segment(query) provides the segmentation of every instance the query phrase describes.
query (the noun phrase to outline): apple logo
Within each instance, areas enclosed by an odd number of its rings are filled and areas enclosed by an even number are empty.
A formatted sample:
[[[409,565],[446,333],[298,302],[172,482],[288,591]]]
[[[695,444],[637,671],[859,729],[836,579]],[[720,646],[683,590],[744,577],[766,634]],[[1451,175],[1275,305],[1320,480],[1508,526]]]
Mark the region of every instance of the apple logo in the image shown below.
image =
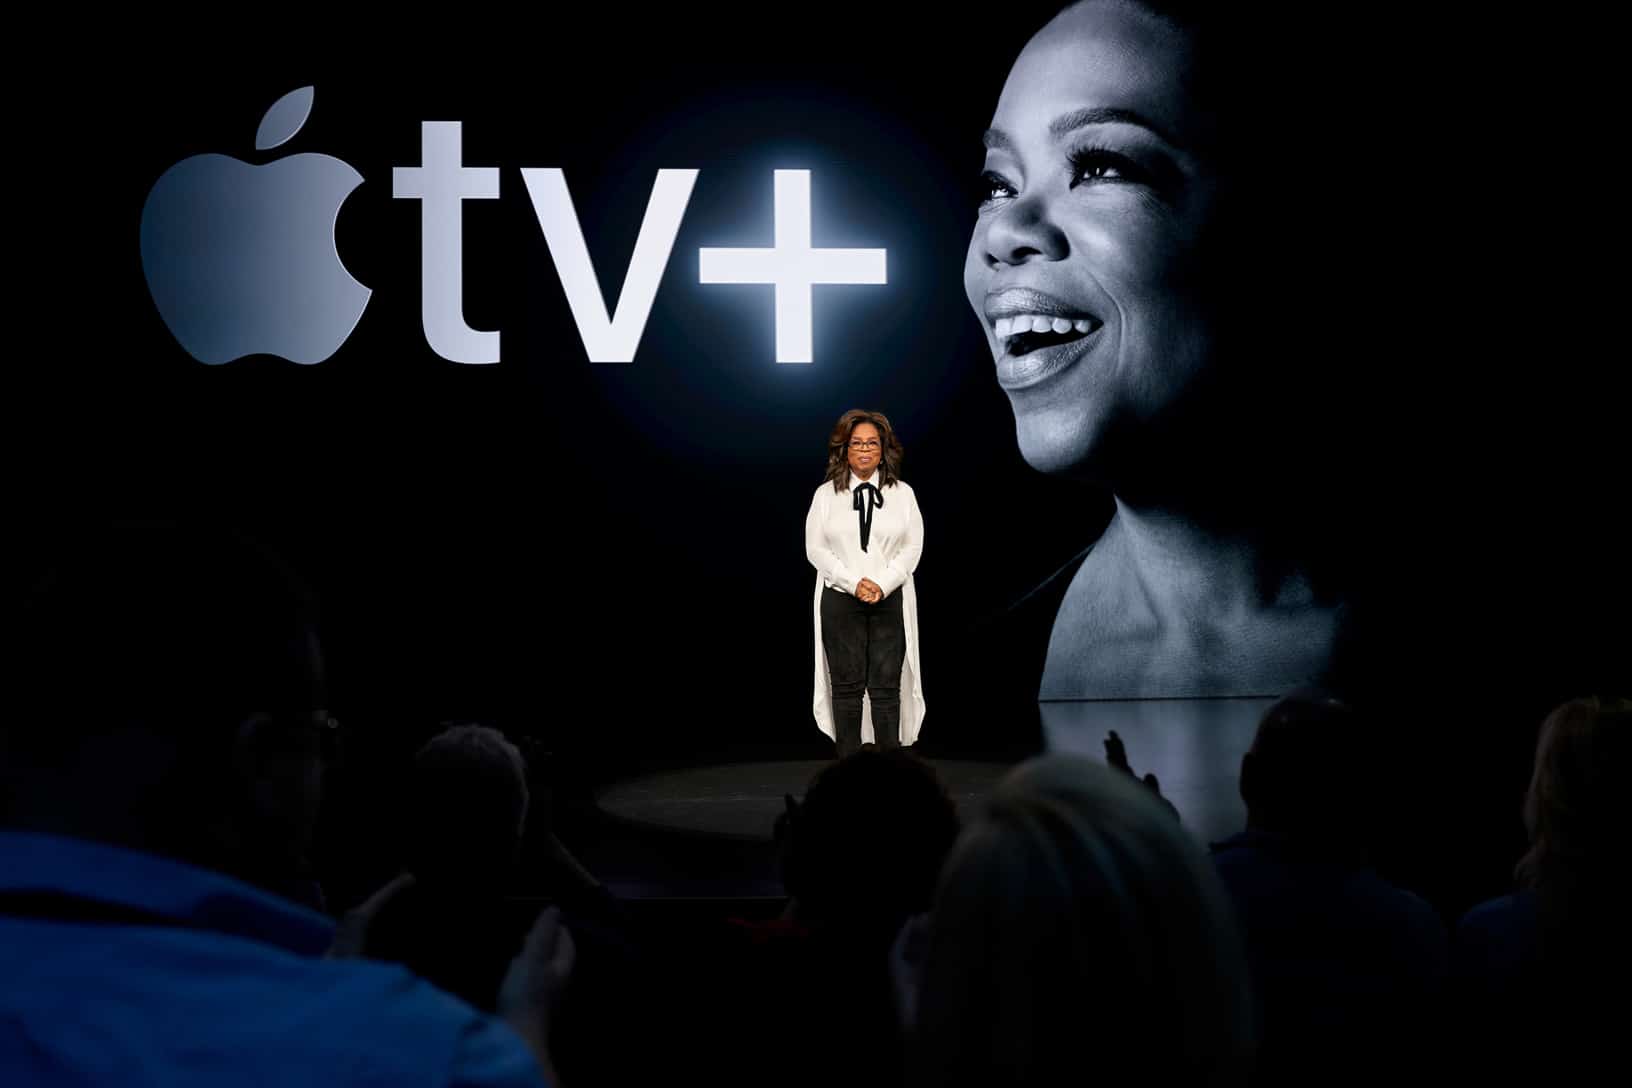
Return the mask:
[[[364,178],[350,165],[327,154],[302,153],[257,166],[220,154],[198,154],[172,165],[154,184],[141,211],[140,246],[145,279],[160,315],[181,346],[200,363],[217,365],[259,352],[301,364],[316,364],[330,357],[354,331],[372,292],[351,276],[339,259],[333,232],[341,205]],[[309,117],[315,90],[309,86],[285,94],[264,115],[256,135],[255,149],[264,152],[291,140]]]

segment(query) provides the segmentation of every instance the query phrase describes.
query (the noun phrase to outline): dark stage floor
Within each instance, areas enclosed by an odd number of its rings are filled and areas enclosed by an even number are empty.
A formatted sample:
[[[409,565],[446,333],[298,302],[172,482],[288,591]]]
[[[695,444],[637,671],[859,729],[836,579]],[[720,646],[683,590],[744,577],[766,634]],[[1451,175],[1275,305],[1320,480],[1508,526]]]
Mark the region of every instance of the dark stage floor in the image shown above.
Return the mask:
[[[824,760],[791,758],[719,763],[673,769],[614,782],[597,791],[591,801],[559,813],[560,836],[581,861],[623,898],[726,898],[782,895],[772,843],[773,826],[787,793],[801,798]],[[1136,773],[1154,772],[1188,828],[1204,845],[1240,830],[1246,815],[1237,791],[1238,764],[1270,699],[1049,702],[1041,707],[1048,750],[1075,752],[1103,759],[1103,739],[1112,728],[1122,737]],[[931,756],[962,811],[978,806],[1009,764]]]
[[[612,816],[638,825],[769,842],[776,817],[784,810],[784,794],[802,798],[813,778],[828,763],[816,760],[731,764],[683,769],[620,782],[601,791],[597,799],[600,808]],[[1009,768],[1005,764],[930,759],[960,807],[983,798],[997,779]]]
[[[781,896],[772,836],[775,820],[784,807],[784,794],[802,799],[812,778],[828,763],[809,759],[732,763],[676,769],[613,783],[597,792],[592,820],[580,812],[579,826],[590,835],[582,843],[562,828],[570,849],[617,894],[625,898]],[[1000,763],[932,759],[960,808],[976,804],[1009,767]]]

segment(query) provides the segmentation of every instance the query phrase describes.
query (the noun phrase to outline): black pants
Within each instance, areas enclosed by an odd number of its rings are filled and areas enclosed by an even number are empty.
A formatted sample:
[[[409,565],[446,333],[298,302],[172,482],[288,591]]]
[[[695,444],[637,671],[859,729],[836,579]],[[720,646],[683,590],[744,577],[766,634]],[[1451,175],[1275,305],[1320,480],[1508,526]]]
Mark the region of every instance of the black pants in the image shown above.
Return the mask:
[[[881,748],[900,746],[900,683],[906,648],[901,591],[896,591],[875,604],[866,604],[849,594],[829,588],[823,590],[821,608],[822,638],[831,685],[837,755],[841,759],[861,746],[862,691],[868,694],[875,741]]]

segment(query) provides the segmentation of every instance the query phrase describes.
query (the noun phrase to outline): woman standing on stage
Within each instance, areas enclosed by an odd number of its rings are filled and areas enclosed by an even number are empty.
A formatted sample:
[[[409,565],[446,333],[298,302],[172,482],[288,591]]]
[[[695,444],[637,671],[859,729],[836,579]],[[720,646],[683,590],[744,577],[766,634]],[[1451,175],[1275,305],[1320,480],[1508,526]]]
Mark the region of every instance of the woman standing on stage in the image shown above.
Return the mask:
[[[918,625],[913,575],[922,552],[923,524],[913,491],[899,476],[903,448],[883,413],[852,409],[841,416],[829,436],[827,475],[813,496],[805,527],[806,554],[816,571],[814,607],[815,641],[814,714],[818,726],[835,741],[841,759],[871,740],[883,748],[914,743],[925,711],[918,654]]]

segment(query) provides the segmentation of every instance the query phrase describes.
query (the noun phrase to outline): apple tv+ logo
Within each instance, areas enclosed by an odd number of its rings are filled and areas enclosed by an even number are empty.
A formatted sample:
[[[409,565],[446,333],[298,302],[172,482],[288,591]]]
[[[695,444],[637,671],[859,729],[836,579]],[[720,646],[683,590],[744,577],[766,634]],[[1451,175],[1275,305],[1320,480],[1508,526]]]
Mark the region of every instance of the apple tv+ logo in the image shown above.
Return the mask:
[[[199,362],[218,365],[257,353],[306,365],[330,358],[353,332],[372,294],[341,264],[335,242],[335,223],[344,200],[364,180],[352,166],[333,156],[305,152],[257,166],[220,154],[199,154],[172,165],[155,183],[143,208],[140,237],[144,273],[159,314],[180,345]],[[698,173],[696,169],[661,169],[658,173],[617,302],[609,314],[563,173],[556,168],[522,168],[523,179],[590,362],[632,363]],[[421,318],[426,342],[440,357],[459,364],[499,363],[500,331],[470,329],[463,316],[463,200],[499,198],[499,168],[462,163],[460,122],[422,122],[421,165],[393,168],[393,198],[421,201]],[[774,288],[777,363],[812,362],[812,289],[815,284],[886,284],[886,250],[818,248],[811,245],[810,170],[774,170],[774,238],[764,248],[701,248],[696,263],[699,284],[760,284]],[[284,95],[263,115],[254,149],[268,151],[292,140],[311,113],[315,88],[307,86]]]
[[[355,328],[372,294],[341,264],[333,235],[341,204],[364,179],[351,165],[329,155],[309,153],[288,156],[260,166],[214,153],[192,156],[170,167],[154,184],[142,211],[140,243],[145,276],[159,314],[182,347],[202,364],[220,364],[261,352],[303,364],[320,363],[334,354]],[[281,97],[266,113],[255,136],[256,151],[272,150],[293,138],[309,117],[315,89],[306,86]]]

